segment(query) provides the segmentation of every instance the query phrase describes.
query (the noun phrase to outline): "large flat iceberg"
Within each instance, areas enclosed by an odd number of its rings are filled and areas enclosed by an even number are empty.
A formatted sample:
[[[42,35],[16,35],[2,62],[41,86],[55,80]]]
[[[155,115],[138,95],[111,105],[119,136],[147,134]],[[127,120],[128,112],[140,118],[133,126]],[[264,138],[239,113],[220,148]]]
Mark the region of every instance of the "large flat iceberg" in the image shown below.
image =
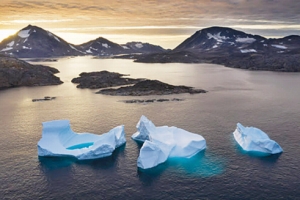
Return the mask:
[[[176,127],[171,127],[165,126],[157,127],[149,120],[144,116],[142,116],[139,121],[137,125],[138,132],[132,135],[132,139],[140,142],[144,142],[139,155],[137,163],[138,167],[144,169],[152,168],[166,161],[170,157],[184,157],[189,158],[193,156],[206,148],[206,142],[204,138],[200,135],[192,133]]]
[[[242,124],[238,123],[236,129],[233,133],[235,139],[240,146],[246,151],[258,152],[262,153],[273,154],[281,153],[283,151],[279,144],[275,142],[276,141],[270,139],[266,133],[259,129],[254,127],[244,127]]]
[[[71,156],[76,158],[79,160],[95,159],[110,156],[116,148],[122,145],[126,142],[125,134],[123,125],[114,128],[107,133],[100,135],[93,134],[89,133],[83,133],[79,134],[72,131],[69,120],[56,120],[54,121],[42,122],[43,128],[42,133],[42,137],[38,143],[38,156]]]

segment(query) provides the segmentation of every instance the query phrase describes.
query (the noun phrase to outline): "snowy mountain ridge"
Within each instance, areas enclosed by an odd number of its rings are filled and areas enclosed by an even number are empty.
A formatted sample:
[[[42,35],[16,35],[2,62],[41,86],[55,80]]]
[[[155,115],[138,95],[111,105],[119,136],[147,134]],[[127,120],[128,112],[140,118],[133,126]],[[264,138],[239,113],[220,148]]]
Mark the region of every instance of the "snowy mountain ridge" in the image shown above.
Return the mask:
[[[257,35],[253,35],[229,28],[225,27],[210,27],[198,31],[175,48],[174,51],[178,52],[181,51],[202,52],[209,53],[215,53],[219,52],[228,53],[282,53],[296,50],[300,49],[300,36],[289,36],[284,38],[276,39],[270,39]]]
[[[74,45],[67,42],[63,39],[56,35],[48,31],[36,26],[29,25],[22,29],[15,34],[3,40],[0,44],[0,54],[8,55],[17,57],[22,58],[49,57],[72,56],[92,55],[95,56],[104,57],[122,54],[145,53],[154,53],[165,52],[166,50],[159,46],[153,45],[148,43],[136,42],[131,42],[124,45],[120,45],[116,43],[110,41],[104,38],[100,37],[96,39],[80,45]]]

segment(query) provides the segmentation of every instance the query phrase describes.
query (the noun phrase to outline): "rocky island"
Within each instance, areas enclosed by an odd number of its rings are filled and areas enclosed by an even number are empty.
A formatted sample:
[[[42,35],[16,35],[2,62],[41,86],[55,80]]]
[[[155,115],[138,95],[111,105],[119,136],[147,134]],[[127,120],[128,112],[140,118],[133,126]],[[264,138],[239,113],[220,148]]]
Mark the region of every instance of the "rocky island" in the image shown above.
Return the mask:
[[[99,72],[90,72],[88,73],[84,72],[79,75],[81,77],[79,77],[72,79],[72,83],[78,83],[77,88],[85,88],[94,89],[112,87],[125,85],[134,84],[143,80],[145,79],[140,79],[124,78],[124,76],[128,76],[128,75],[112,72],[105,71],[101,71]]]
[[[191,87],[183,86],[176,86],[161,82],[157,80],[140,79],[136,79],[125,77],[123,76],[130,76],[128,75],[122,74],[114,72],[110,72],[103,70],[105,71],[93,72],[88,72],[90,73],[85,72],[81,73],[79,77],[72,79],[72,83],[78,83],[77,88],[83,88],[96,89],[101,88],[103,89],[95,93],[100,94],[119,96],[136,96],[159,95],[164,95],[186,93],[194,94],[199,93],[204,93],[207,91],[200,89],[195,89]],[[117,87],[119,86],[124,86],[117,88],[111,88],[113,87]],[[156,99],[152,100],[156,102]]]
[[[2,89],[23,86],[39,86],[56,85],[64,83],[57,77],[53,74],[60,72],[56,69],[51,67],[40,65],[33,65],[26,62],[18,59],[14,57],[4,56],[6,55],[0,55],[0,89]]]
[[[206,93],[206,91],[201,89],[193,89],[192,87],[182,86],[177,86],[171,85],[161,82],[157,80],[144,80],[139,82],[132,86],[127,86],[114,89],[113,88],[103,89],[97,92],[99,94],[111,95],[116,96],[137,96],[158,95],[166,95],[175,94],[188,93],[192,94],[201,93]]]

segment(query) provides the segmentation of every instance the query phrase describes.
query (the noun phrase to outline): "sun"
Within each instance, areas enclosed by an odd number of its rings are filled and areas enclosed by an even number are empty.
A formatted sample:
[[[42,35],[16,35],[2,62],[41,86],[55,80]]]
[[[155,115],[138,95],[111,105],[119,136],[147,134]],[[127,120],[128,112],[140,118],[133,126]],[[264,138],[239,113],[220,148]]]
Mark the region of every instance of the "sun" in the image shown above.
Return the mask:
[[[13,29],[3,29],[1,30],[0,28],[0,42],[4,39],[10,36],[11,35],[15,34],[17,31]]]

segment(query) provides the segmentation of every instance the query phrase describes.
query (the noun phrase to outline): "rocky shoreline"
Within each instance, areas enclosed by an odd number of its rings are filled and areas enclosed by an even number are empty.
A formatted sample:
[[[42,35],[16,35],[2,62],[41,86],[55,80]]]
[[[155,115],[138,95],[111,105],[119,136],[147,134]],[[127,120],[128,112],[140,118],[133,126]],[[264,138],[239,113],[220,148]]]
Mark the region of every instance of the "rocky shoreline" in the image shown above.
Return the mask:
[[[24,86],[39,86],[58,85],[64,83],[60,79],[53,74],[60,73],[57,69],[51,67],[40,65],[32,65],[26,62],[13,57],[6,56],[0,55],[0,89],[3,89]]]
[[[205,53],[197,54],[190,52],[183,51],[185,52],[175,52],[159,54],[140,55],[134,57],[134,62],[147,63],[199,63],[218,64],[223,65],[226,67],[243,69],[250,70],[272,71],[285,72],[300,72],[300,54],[261,54],[257,53],[247,54],[225,54],[227,55],[221,53],[217,54],[213,53]]]

